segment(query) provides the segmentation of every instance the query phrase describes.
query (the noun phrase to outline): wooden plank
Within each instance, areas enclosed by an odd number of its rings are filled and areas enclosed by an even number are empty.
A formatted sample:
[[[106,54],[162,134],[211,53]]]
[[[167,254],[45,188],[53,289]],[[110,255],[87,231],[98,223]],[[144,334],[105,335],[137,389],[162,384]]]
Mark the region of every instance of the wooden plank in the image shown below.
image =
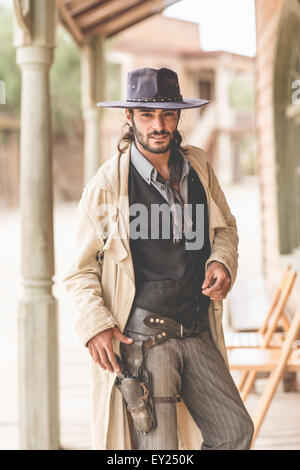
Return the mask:
[[[253,387],[257,375],[257,371],[255,370],[247,373],[247,376],[244,384],[240,392],[241,393],[241,397],[242,399],[244,403]]]
[[[98,24],[93,27],[84,29],[86,36],[94,35],[99,34],[99,32],[106,34],[112,30],[118,28],[118,26],[130,23],[130,21],[136,18],[143,18],[154,8],[158,8],[161,4],[163,0],[144,0],[142,3],[134,4],[126,8],[124,8],[107,18],[102,21],[99,21]]]
[[[61,21],[69,31],[80,46],[85,42],[86,37],[94,36],[99,34],[103,34],[108,37],[118,33],[151,16],[159,13],[169,6],[182,0],[97,0],[79,0],[75,1],[57,0],[60,14]]]
[[[253,420],[255,429],[252,444],[254,443],[272,400],[284,371],[289,370],[291,358],[294,356],[294,370],[297,370],[297,365],[300,366],[300,357],[299,350],[293,351],[291,352],[291,348],[293,341],[294,342],[299,331],[300,323],[300,307],[294,315],[290,328],[288,332],[275,368],[272,372],[268,381],[265,389],[261,398]]]
[[[268,327],[269,322],[271,318],[275,308],[279,300],[283,290],[284,290],[286,286],[286,282],[291,269],[291,265],[289,264],[288,263],[284,272],[283,277],[280,284],[278,289],[277,289],[273,298],[272,301],[271,305],[264,322],[263,323],[260,329],[258,330],[261,335],[263,335],[267,333]]]
[[[274,318],[272,318],[271,324],[267,331],[266,330],[266,334],[264,338],[264,347],[268,347],[271,341],[273,334],[274,334],[279,322],[279,320],[283,314],[286,303],[289,296],[293,287],[295,280],[297,276],[297,272],[293,271],[289,277],[287,281],[286,285],[282,290],[283,290],[283,295],[282,299],[280,299],[278,306],[277,306],[274,314]],[[285,292],[285,287],[286,287],[287,290]]]
[[[112,0],[101,5],[82,13],[76,17],[76,21],[79,27],[83,30],[98,24],[103,21],[109,19],[113,18],[117,15],[119,15],[126,11],[130,8],[134,8],[145,3],[145,0]]]
[[[96,35],[102,32],[105,36],[110,37],[147,18],[153,15],[161,12],[168,6],[169,6],[181,0],[169,0],[168,2],[160,0],[144,0],[143,4],[137,6],[131,7],[127,9],[120,14],[115,15],[115,17],[104,21],[94,27],[84,30],[84,34],[87,36]]]
[[[70,2],[75,5],[72,5],[68,6],[71,15],[74,17],[78,15],[83,12],[87,11],[89,9],[93,8],[94,6],[101,5],[105,3],[108,3],[112,0],[86,0],[82,1],[82,0],[78,2]]]
[[[242,370],[271,371],[275,369],[278,363],[281,358],[282,352],[281,348],[275,349],[266,349],[242,348],[228,351],[228,358],[231,370]],[[292,351],[291,355],[287,364],[287,370],[300,370],[300,349]]]
[[[78,45],[81,45],[85,43],[85,39],[83,34],[75,21],[70,14],[69,10],[68,9],[65,5],[62,0],[57,0],[57,4],[59,9],[60,16],[63,23],[64,21],[68,26],[68,28]]]

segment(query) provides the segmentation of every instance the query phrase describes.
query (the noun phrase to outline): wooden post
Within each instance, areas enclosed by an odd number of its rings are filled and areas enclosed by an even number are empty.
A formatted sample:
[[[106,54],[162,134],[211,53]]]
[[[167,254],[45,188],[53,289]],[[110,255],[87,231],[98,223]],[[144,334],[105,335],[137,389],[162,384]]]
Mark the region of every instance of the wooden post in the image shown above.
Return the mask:
[[[17,48],[17,62],[21,69],[22,81],[20,128],[20,199],[21,221],[21,271],[23,283],[23,295],[19,302],[18,332],[19,360],[19,393],[20,445],[21,449],[59,449],[59,412],[57,303],[52,294],[52,289],[54,270],[52,168],[51,103],[49,85],[49,74],[53,59],[56,36],[57,11],[55,0],[34,0],[22,2],[14,0],[15,12],[14,23],[15,29],[14,44]]]
[[[104,38],[100,35],[92,39],[91,44],[86,44],[82,47],[81,60],[82,80],[81,78],[82,94],[82,107],[85,126],[84,157],[84,186],[89,181],[96,172],[101,163],[101,143],[100,139],[101,129],[101,119],[103,111],[95,105],[97,101],[103,101],[105,98],[105,68],[104,45]]]
[[[221,129],[217,137],[217,156],[215,164],[215,167],[217,175],[221,184],[231,184],[233,179],[233,150],[230,132],[232,127],[232,111],[229,102],[229,86],[232,73],[225,61],[224,57],[222,57],[219,63],[216,71],[215,86],[215,97],[217,108],[216,110],[217,126]]]

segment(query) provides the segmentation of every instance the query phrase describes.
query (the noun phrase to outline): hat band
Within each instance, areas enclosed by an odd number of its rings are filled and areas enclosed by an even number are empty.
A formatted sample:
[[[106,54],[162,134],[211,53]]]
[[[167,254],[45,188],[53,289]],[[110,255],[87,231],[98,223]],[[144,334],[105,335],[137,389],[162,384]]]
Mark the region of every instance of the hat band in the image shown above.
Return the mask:
[[[181,95],[180,96],[174,97],[163,97],[155,99],[156,98],[141,98],[131,99],[127,98],[127,101],[130,102],[172,102],[174,101],[179,102],[183,101],[183,99]]]

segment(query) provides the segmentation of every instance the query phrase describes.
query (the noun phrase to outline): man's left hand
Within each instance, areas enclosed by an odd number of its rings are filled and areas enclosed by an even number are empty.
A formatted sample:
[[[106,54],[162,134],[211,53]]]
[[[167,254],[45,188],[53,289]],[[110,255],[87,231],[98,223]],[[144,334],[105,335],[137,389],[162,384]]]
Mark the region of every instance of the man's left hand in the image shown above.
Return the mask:
[[[208,296],[212,300],[222,300],[226,298],[229,289],[231,284],[231,278],[228,270],[225,265],[219,262],[215,261],[208,266],[206,273],[204,281],[202,285],[202,293]]]

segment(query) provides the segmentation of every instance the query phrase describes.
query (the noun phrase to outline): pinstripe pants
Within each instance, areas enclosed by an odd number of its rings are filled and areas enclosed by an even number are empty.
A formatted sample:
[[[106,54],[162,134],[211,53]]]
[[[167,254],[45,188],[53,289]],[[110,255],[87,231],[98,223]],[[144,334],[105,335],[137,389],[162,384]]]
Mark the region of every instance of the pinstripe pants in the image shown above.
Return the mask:
[[[202,450],[246,450],[250,448],[253,432],[253,423],[241,399],[230,373],[220,352],[213,343],[207,321],[202,330],[197,336],[188,337],[184,339],[170,338],[163,343],[149,350],[144,364],[152,372],[152,389],[154,397],[173,397],[179,393],[203,436]],[[136,431],[133,424],[132,434],[136,450],[178,450],[176,403],[155,402],[156,428],[148,433],[143,433]],[[121,343],[121,355],[129,370],[134,367],[132,355],[128,349],[132,346]],[[125,330],[125,334],[137,341],[145,340],[145,335],[136,334]]]

